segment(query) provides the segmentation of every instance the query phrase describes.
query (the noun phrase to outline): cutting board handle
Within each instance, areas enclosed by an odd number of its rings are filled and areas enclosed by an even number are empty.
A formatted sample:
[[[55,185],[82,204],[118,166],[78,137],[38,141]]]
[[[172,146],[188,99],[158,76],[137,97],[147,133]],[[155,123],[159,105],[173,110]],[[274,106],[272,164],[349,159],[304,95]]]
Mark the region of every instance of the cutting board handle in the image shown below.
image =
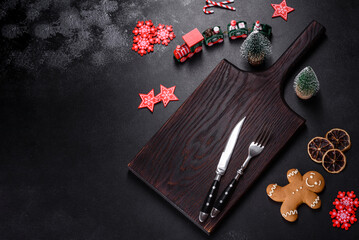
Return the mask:
[[[313,20],[299,36],[287,50],[283,54],[277,61],[269,70],[270,71],[272,70],[275,77],[274,79],[280,80],[279,84],[282,82],[285,76],[288,72],[300,59],[317,41],[325,32],[325,27],[316,21]]]

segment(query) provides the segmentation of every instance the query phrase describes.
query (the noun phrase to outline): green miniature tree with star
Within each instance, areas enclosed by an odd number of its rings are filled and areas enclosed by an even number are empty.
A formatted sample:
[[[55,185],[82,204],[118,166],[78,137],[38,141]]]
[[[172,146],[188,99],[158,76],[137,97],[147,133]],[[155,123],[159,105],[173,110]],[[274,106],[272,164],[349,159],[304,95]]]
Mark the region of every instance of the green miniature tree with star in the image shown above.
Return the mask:
[[[308,99],[315,95],[319,90],[319,82],[317,77],[313,69],[309,66],[303,69],[295,78],[294,83],[294,89],[298,97],[302,99]]]
[[[271,43],[266,36],[265,36],[257,30],[254,30],[247,38],[243,43],[240,50],[241,56],[248,61],[251,65],[255,66],[259,65],[263,62],[265,58],[271,54]]]

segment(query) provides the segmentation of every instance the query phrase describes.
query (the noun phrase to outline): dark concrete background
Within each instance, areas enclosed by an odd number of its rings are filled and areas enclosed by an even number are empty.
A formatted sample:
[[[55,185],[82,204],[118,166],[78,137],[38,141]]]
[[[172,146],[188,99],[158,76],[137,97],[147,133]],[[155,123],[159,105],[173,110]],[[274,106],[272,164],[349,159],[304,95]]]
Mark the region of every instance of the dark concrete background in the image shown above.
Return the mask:
[[[246,239],[359,239],[359,223],[354,224],[349,231],[332,228],[329,212],[338,191],[354,190],[359,196],[358,109],[358,17],[359,5],[357,1],[287,0],[288,5],[296,9],[288,17],[288,23],[280,18],[271,18],[274,9],[269,5],[280,1],[235,1],[236,12],[216,8],[213,15],[202,14],[203,1],[186,0],[180,1],[78,1],[14,0],[0,3],[1,36],[0,107],[0,239],[216,239],[223,240]],[[273,54],[264,67],[270,66],[314,18],[327,28],[326,37],[301,61],[288,78],[284,91],[285,98],[290,107],[307,120],[306,126],[293,139],[210,237],[206,235],[164,200],[128,171],[127,164],[150,138],[179,107],[223,57],[243,70],[253,70],[239,56],[240,40],[231,42],[226,38],[223,45],[207,48],[199,55],[182,65],[175,63],[172,53],[177,44],[182,44],[181,36],[196,27],[201,31],[216,24],[224,27],[231,19],[244,20],[251,24],[258,19],[273,26]],[[320,171],[326,181],[326,188],[321,194],[322,208],[314,211],[305,206],[299,207],[299,220],[294,223],[287,223],[279,214],[280,204],[273,202],[266,196],[265,189],[269,183],[288,184],[284,173],[293,166],[303,173],[310,170]],[[346,169],[341,174],[331,175],[319,165],[310,160],[306,152],[306,144],[314,136],[322,136],[333,127],[345,128],[350,134],[354,145],[346,154],[348,160]],[[132,43],[132,31],[137,21],[151,19],[156,23],[172,25],[177,36],[167,47],[156,45],[155,52],[142,57],[130,50]],[[318,95],[309,101],[300,101],[292,90],[293,77],[304,67],[309,65],[314,69],[320,81],[321,89]],[[136,109],[140,103],[139,93],[147,93],[153,88],[157,94],[161,83],[166,87],[177,86],[175,94],[181,100],[171,103],[165,108],[157,103],[153,115],[146,109]]]

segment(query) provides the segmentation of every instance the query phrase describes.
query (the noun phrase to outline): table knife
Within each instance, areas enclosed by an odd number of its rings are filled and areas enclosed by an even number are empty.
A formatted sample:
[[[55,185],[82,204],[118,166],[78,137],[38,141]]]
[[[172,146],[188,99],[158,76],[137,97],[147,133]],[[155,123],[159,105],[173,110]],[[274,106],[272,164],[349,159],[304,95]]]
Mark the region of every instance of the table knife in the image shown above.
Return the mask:
[[[232,153],[236,143],[243,124],[245,120],[246,116],[238,122],[232,131],[229,138],[227,142],[224,150],[221,155],[220,159],[218,163],[216,171],[216,175],[202,206],[199,216],[199,220],[200,222],[204,222],[207,218],[213,206],[216,196],[218,192],[221,176],[223,176],[227,168],[229,162],[231,158]]]

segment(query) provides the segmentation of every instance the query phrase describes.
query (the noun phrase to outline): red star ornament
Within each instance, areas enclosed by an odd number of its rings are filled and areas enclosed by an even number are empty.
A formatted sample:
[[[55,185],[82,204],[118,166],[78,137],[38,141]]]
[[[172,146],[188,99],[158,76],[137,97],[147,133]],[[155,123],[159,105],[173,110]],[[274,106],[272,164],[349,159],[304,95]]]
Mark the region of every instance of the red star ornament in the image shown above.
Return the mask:
[[[294,8],[288,7],[285,0],[284,0],[279,4],[271,4],[275,11],[273,15],[272,14],[272,18],[281,16],[285,21],[287,21],[287,17],[288,13],[289,13],[295,10]]]
[[[154,89],[153,89],[147,94],[142,94],[140,93],[139,95],[142,101],[138,108],[146,108],[146,107],[152,112],[153,112],[154,106],[157,103],[161,101],[161,100],[154,96]]]
[[[162,85],[160,85],[160,88],[161,92],[155,97],[159,99],[163,102],[164,107],[166,107],[170,100],[171,101],[176,101],[180,100],[174,95],[174,93],[176,86],[170,87],[172,88],[167,88]]]

